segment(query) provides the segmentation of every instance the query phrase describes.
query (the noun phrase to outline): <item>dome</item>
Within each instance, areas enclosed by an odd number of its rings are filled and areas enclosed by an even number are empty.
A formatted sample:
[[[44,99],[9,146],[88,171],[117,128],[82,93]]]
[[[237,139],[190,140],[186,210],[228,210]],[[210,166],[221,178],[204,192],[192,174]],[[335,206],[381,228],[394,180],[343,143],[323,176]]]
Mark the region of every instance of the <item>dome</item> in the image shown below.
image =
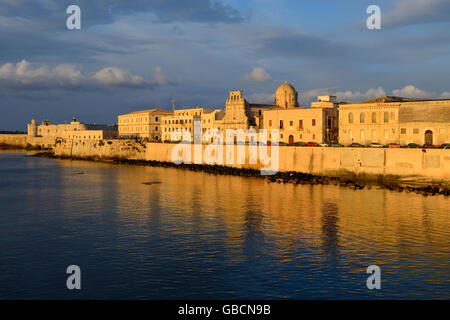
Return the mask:
[[[294,87],[291,85],[286,81],[280,86],[279,86],[275,93],[275,105],[276,105],[283,108],[287,108],[298,107],[298,94]]]

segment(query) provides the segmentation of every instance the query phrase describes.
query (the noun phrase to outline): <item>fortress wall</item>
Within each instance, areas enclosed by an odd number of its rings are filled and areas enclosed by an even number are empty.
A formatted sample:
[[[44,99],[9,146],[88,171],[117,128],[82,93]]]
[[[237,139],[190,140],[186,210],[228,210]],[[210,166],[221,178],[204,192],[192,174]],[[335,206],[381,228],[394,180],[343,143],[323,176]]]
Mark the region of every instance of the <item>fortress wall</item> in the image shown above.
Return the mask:
[[[297,171],[317,175],[341,177],[357,177],[371,179],[396,178],[409,178],[419,180],[423,178],[450,181],[450,149],[412,149],[394,148],[390,149],[364,148],[332,148],[310,147],[299,147],[281,146],[279,150],[279,171]],[[147,143],[146,160],[172,162],[172,150],[177,144],[155,143]],[[258,169],[265,167],[259,163],[255,165],[248,165],[248,145],[246,148],[245,165],[230,165],[234,167]],[[191,158],[193,163],[193,147],[191,147]],[[236,145],[235,147],[235,158],[236,156]]]
[[[17,147],[25,147],[26,145],[26,141],[27,135],[25,134],[0,134],[0,145],[5,145]]]
[[[66,139],[58,138],[55,147],[55,156],[61,156],[82,158],[105,159],[120,159],[141,160],[145,160],[146,149],[146,145],[137,142],[133,140],[124,140],[120,139],[114,140],[95,140],[73,139]]]

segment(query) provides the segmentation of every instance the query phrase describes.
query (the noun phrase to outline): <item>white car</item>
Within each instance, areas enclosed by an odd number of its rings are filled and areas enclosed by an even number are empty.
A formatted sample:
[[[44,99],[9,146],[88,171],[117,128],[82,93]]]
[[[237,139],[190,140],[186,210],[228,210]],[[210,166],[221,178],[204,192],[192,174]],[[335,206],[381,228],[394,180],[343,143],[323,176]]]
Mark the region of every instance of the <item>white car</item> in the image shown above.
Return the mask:
[[[371,143],[369,146],[368,144],[368,147],[379,148],[384,148],[384,145],[374,142],[375,143]]]
[[[329,145],[325,143],[320,143],[319,146],[322,147],[328,147]]]

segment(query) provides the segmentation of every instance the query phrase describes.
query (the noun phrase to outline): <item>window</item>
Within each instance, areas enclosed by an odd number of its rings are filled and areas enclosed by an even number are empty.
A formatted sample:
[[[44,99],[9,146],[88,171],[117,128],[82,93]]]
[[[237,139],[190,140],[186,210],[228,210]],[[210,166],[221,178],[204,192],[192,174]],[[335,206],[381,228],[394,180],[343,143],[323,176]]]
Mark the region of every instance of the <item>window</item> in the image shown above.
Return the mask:
[[[363,140],[364,140],[365,137],[364,130],[360,130],[360,139]]]
[[[388,123],[389,121],[389,116],[388,112],[384,112],[384,123]]]
[[[158,117],[155,117],[155,121],[158,122]]]
[[[300,139],[303,139],[303,135],[301,133],[299,136]]]
[[[272,120],[269,120],[269,127],[273,126],[272,125]]]
[[[316,126],[316,119],[312,119],[312,126]]]
[[[316,136],[314,133],[312,136],[313,141],[314,139],[315,141]]]
[[[374,112],[372,112],[372,123],[376,123],[376,113]]]
[[[364,123],[365,121],[365,114],[364,113],[360,113],[360,123]]]
[[[413,131],[414,134],[419,134],[419,129],[418,128],[414,128]]]
[[[290,121],[290,125],[292,128],[293,125],[293,121]]]
[[[303,130],[303,120],[299,120],[299,129],[302,130]]]
[[[406,134],[407,131],[406,128],[401,128],[401,134]]]
[[[353,123],[353,114],[351,111],[348,116],[348,121],[350,124]]]
[[[280,120],[280,129],[283,129],[284,127],[284,125],[283,120]]]

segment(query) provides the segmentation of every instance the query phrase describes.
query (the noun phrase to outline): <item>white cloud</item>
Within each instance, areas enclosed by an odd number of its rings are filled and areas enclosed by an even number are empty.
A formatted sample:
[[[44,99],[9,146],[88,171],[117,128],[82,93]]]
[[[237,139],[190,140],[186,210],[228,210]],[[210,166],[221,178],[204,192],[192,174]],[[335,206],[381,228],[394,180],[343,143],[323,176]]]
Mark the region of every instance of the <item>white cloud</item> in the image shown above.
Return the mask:
[[[434,95],[431,93],[429,93],[420,89],[419,89],[412,85],[408,85],[401,89],[396,89],[392,91],[393,96],[398,96],[410,98],[430,98]]]
[[[337,95],[338,100],[347,101],[347,100],[352,102],[357,101],[369,99],[379,97],[385,96],[386,94],[385,90],[381,87],[377,88],[371,88],[366,91],[367,92],[355,91],[356,92],[349,91],[345,91],[337,92],[333,95]]]
[[[450,99],[450,92],[446,91],[444,92],[443,92],[439,98],[444,99]]]
[[[134,75],[130,73],[115,67],[108,67],[100,70],[91,77],[96,80],[100,83],[104,85],[111,86],[140,86],[146,84],[146,80],[139,76]]]
[[[42,66],[38,68],[32,68],[30,63],[25,60],[22,60],[16,64],[8,63],[0,66],[0,81],[7,82],[12,86],[16,85],[18,86],[54,84],[61,86],[70,86],[79,85],[85,78],[77,67],[73,65],[63,64],[57,66],[53,68],[46,66]]]
[[[25,59],[15,64],[6,63],[0,66],[0,86],[16,88],[37,88],[48,87],[53,88],[76,87],[95,84],[108,87],[136,87],[157,86],[166,85],[171,83],[164,74],[159,66],[154,69],[154,79],[147,79],[116,67],[107,67],[100,70],[91,75],[84,75],[78,66],[66,64],[62,64],[52,67],[45,65],[34,67]]]
[[[266,82],[271,80],[272,78],[268,72],[264,69],[260,67],[255,67],[251,72],[246,74],[244,77],[245,80],[251,82]]]

